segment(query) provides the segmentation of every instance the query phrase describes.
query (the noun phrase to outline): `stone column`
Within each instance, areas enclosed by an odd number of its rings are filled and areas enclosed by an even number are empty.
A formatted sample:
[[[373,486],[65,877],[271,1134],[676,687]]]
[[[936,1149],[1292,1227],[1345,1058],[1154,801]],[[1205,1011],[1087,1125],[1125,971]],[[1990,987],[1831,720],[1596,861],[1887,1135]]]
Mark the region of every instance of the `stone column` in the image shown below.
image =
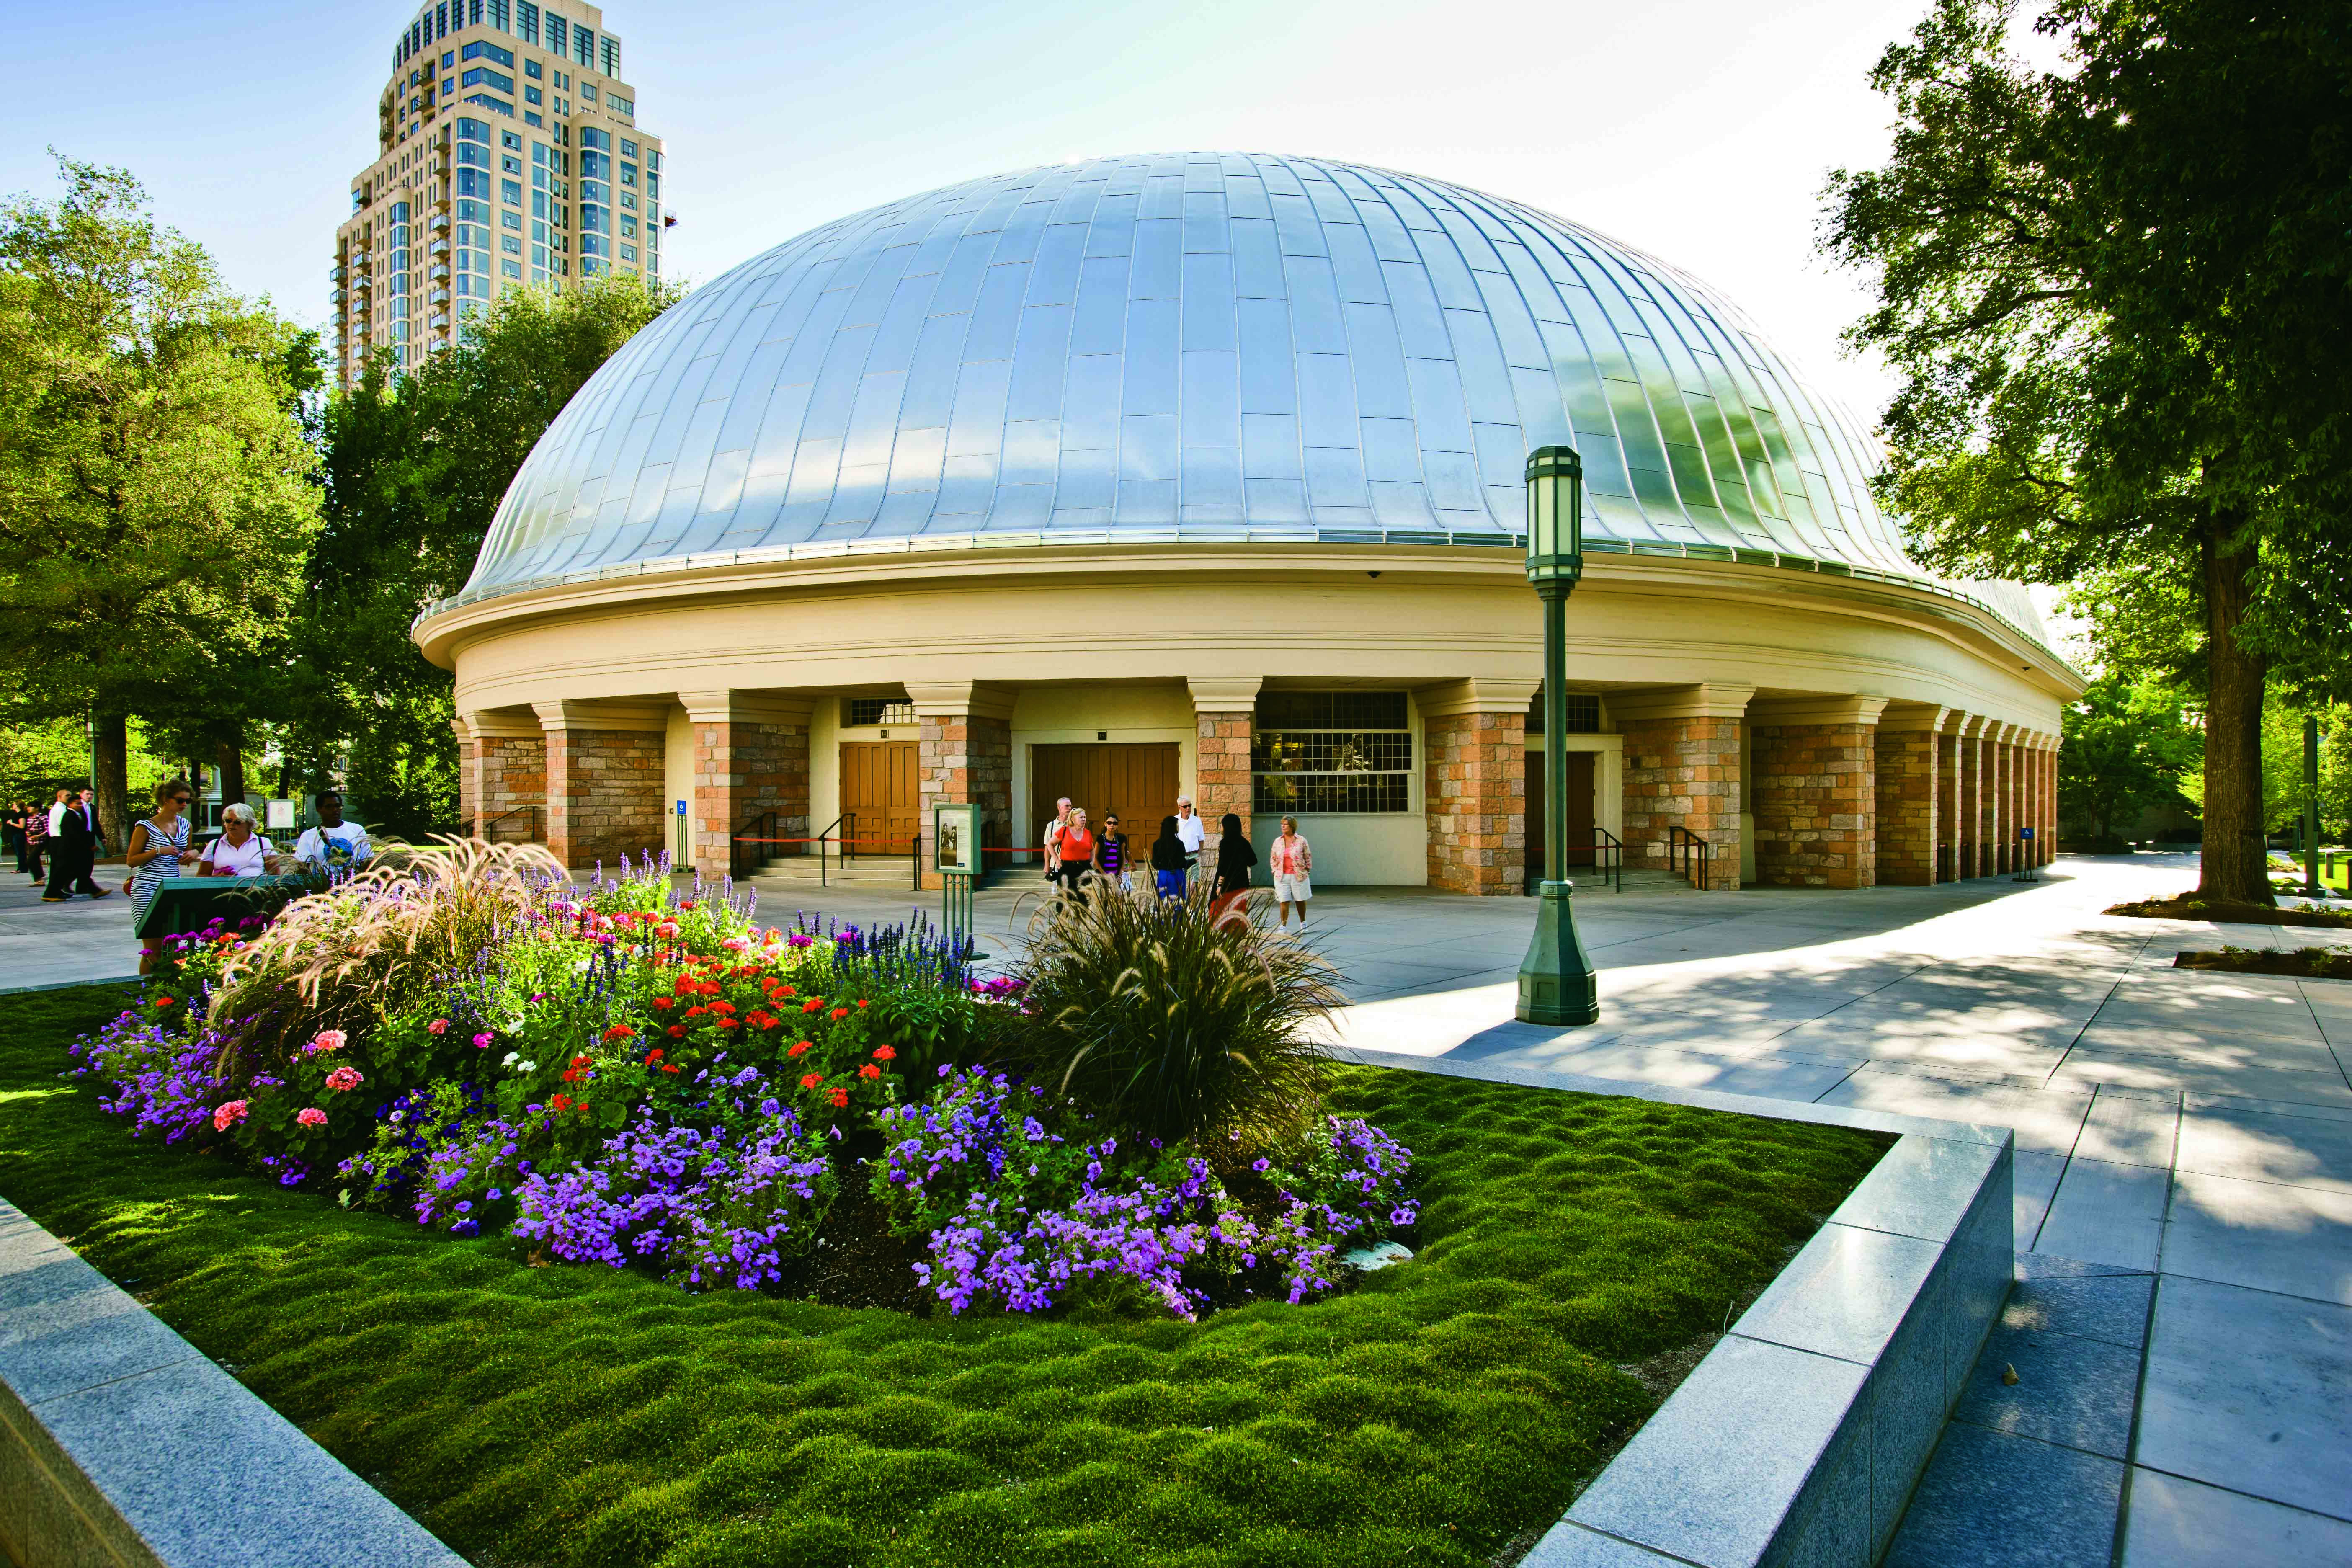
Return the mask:
[[[1012,811],[1011,692],[981,681],[908,682],[908,690],[919,723],[918,784],[919,806],[919,832],[927,842],[931,833],[933,806],[941,804],[977,804],[982,807],[982,844],[1016,845]]]
[[[1544,809],[1543,802],[1528,800],[1526,785],[1526,721],[1534,685],[1524,678],[1470,678],[1418,694],[1424,737],[1428,885],[1474,896],[1518,895],[1525,889],[1528,813]]]
[[[1942,806],[1941,731],[1948,710],[1942,707],[1891,706],[1881,713],[1874,733],[1876,837],[1875,851],[1876,881],[1891,885],[1931,885],[1937,880],[1938,814]]]
[[[731,874],[733,836],[761,813],[776,813],[772,838],[804,838],[809,832],[811,700],[749,691],[712,690],[677,693],[693,731],[692,835],[695,869],[707,880]],[[753,860],[792,852],[782,845],[754,846]]]
[[[1751,703],[1748,711],[1752,776],[1748,795],[1757,831],[1758,879],[1769,885],[1859,889],[1875,885],[1876,804],[1874,726],[1886,702],[1883,697],[1858,695],[1829,699]]]
[[[2016,731],[2016,726],[1996,723],[1989,726],[1986,745],[1984,820],[1987,875],[1998,877],[2011,869],[2012,853],[2009,839],[2012,808],[2007,795],[2013,764],[2012,738]]]
[[[1211,843],[1203,857],[1204,870],[1213,870],[1213,847],[1221,836],[1222,816],[1229,813],[1240,816],[1245,836],[1252,830],[1254,796],[1252,761],[1255,700],[1262,682],[1257,677],[1240,678],[1191,678],[1187,683],[1195,712],[1196,728],[1194,783],[1192,791],[1195,810],[1205,825]]]
[[[2043,864],[2053,862],[2057,853],[2059,838],[2058,782],[2061,741],[2059,737],[2052,737],[2043,761],[2046,784],[2044,816],[2045,826]]]
[[[466,771],[472,779],[471,797],[476,816],[473,831],[478,837],[496,831],[501,840],[520,838],[545,841],[546,750],[543,733],[535,715],[478,710],[464,716],[471,739]],[[542,808],[533,816],[499,823],[499,818],[524,806]]]
[[[667,704],[559,700],[533,704],[546,739],[547,847],[567,867],[583,869],[601,865],[607,874],[617,874],[621,860],[659,853],[665,844],[664,794]]]
[[[471,726],[466,715],[460,714],[452,719],[452,728],[457,740],[458,765],[458,816],[460,828],[467,837],[473,837],[478,831],[478,795],[479,780]]]
[[[1666,867],[1668,828],[1681,826],[1707,840],[1712,847],[1708,881],[1714,889],[1735,889],[1740,885],[1741,724],[1753,687],[1707,684],[1611,695],[1609,707],[1623,738],[1622,815],[1628,867]]]
[[[1964,715],[1958,732],[1958,795],[1954,833],[1958,854],[1958,877],[1964,880],[1986,875],[1982,855],[1983,743],[1984,719],[1978,715]]]

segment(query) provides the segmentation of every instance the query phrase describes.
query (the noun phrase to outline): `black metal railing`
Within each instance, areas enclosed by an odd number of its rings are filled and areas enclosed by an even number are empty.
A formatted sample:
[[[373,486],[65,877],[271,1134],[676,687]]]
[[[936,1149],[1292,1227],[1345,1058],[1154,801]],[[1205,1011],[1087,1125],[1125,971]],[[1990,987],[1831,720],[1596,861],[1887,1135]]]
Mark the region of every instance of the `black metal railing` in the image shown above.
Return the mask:
[[[1564,847],[1565,864],[1572,881],[1576,873],[1589,868],[1598,869],[1602,884],[1622,894],[1624,851],[1622,841],[1604,828],[1595,827],[1590,841],[1570,840]],[[1535,896],[1546,872],[1538,858],[1531,858],[1526,872],[1524,891],[1529,896]]]
[[[1714,847],[1703,837],[1678,825],[1667,827],[1665,841],[1669,869],[1685,875],[1694,888],[1706,891],[1711,885],[1709,868]]]
[[[773,810],[756,813],[743,826],[730,836],[730,875],[739,881],[753,877],[763,868],[780,831],[779,818]]]
[[[544,843],[543,807],[537,805],[523,805],[486,818],[478,818],[478,836],[485,841],[492,843]]]

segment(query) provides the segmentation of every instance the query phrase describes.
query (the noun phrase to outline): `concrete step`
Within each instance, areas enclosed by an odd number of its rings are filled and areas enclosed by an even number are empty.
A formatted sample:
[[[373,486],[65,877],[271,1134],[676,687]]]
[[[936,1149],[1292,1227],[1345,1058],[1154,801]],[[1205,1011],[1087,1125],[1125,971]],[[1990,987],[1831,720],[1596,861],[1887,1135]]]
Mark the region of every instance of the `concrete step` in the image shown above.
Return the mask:
[[[902,857],[856,859],[845,865],[830,861],[824,866],[821,879],[819,862],[813,856],[772,858],[750,879],[753,886],[776,889],[839,887],[882,889],[908,889],[912,883],[908,858]]]

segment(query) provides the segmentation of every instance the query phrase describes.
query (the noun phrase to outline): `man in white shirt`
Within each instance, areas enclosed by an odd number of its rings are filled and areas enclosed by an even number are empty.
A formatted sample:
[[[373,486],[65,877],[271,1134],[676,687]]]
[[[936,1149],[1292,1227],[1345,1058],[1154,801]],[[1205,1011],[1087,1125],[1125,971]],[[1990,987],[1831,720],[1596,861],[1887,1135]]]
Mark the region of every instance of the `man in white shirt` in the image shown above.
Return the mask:
[[[1068,797],[1058,797],[1055,816],[1045,824],[1041,831],[1041,844],[1043,847],[1045,880],[1050,883],[1055,879],[1060,858],[1059,843],[1061,834],[1067,822],[1072,804]]]
[[[341,796],[336,791],[325,791],[316,797],[319,824],[302,833],[296,846],[296,858],[308,865],[329,871],[348,869],[370,858],[373,850],[362,826],[343,821]]]
[[[1176,806],[1177,836],[1186,850],[1188,867],[1197,869],[1199,858],[1206,838],[1205,824],[1196,813],[1191,796],[1179,795]]]

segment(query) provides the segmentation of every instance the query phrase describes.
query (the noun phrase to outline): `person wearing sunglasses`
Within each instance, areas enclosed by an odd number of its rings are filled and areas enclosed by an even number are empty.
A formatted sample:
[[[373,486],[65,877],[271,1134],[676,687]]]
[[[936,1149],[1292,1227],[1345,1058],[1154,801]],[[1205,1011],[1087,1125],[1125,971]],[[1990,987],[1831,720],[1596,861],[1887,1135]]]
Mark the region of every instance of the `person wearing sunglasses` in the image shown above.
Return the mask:
[[[152,816],[133,826],[125,859],[132,871],[131,890],[134,907],[134,929],[144,915],[162,882],[179,877],[183,864],[199,860],[202,853],[189,846],[190,826],[184,815],[193,795],[186,780],[173,778],[158,784],[155,792],[156,808]],[[163,937],[142,938],[140,973],[151,973],[163,950]]]

